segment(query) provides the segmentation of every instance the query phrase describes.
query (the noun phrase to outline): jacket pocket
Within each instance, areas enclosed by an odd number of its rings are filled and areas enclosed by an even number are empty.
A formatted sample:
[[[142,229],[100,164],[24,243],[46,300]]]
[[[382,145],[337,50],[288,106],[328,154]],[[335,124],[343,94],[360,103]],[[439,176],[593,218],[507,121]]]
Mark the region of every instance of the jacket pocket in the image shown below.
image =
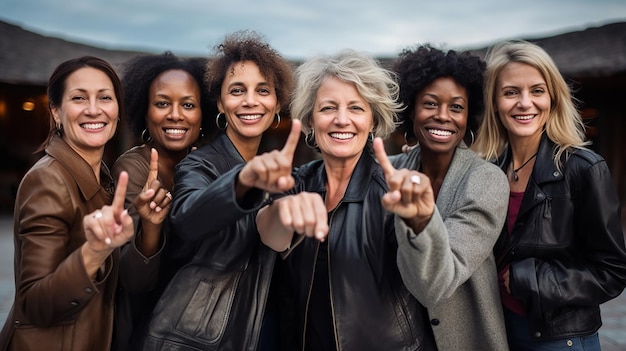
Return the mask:
[[[218,345],[228,322],[229,315],[237,288],[242,272],[217,272],[208,267],[193,265],[182,268],[169,284],[161,297],[154,310],[150,321],[149,332],[150,336],[171,341],[173,346],[178,342],[198,347]]]
[[[74,322],[68,322],[61,325],[46,328],[42,328],[31,325],[22,325],[16,326],[8,350],[30,350],[34,351],[38,350],[55,351],[69,351],[73,350],[74,326]]]

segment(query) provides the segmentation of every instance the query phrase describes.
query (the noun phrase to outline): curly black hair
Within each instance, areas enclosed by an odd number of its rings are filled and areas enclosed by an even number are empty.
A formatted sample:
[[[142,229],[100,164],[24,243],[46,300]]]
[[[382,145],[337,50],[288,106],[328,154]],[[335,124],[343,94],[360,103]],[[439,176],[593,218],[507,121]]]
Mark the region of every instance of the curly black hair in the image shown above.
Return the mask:
[[[276,91],[278,104],[280,104],[281,112],[287,113],[294,83],[293,66],[265,41],[262,35],[256,32],[246,30],[228,34],[223,41],[215,47],[216,55],[208,64],[205,74],[205,80],[213,103],[216,104],[220,96],[221,86],[232,64],[244,61],[252,61],[258,66],[261,73],[267,80],[272,82]]]
[[[163,72],[174,69],[182,70],[190,74],[197,83],[200,91],[200,106],[202,113],[202,126],[204,133],[211,134],[214,127],[210,122],[211,118],[218,111],[211,102],[203,77],[208,58],[180,58],[168,51],[161,54],[140,55],[131,59],[124,64],[122,81],[124,94],[125,117],[133,134],[134,138],[140,140],[142,131],[146,128],[146,115],[148,110],[150,85]]]
[[[468,118],[466,136],[466,141],[472,132],[476,134],[484,108],[483,89],[483,76],[486,66],[485,62],[479,57],[468,51],[459,52],[452,50],[445,52],[428,44],[402,50],[392,68],[398,76],[400,88],[399,100],[407,107],[400,115],[402,122],[401,128],[405,133],[407,140],[415,138],[411,116],[414,112],[416,98],[419,92],[435,80],[442,77],[450,77],[466,89],[468,96]]]

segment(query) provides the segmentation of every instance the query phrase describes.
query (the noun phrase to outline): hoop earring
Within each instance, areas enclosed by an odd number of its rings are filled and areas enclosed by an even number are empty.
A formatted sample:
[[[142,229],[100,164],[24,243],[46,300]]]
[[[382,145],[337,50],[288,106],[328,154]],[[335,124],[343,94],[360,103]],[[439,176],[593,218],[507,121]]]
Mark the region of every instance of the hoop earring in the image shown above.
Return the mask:
[[[369,142],[373,142],[374,138],[374,133],[372,132],[370,132],[368,136],[368,140]]]
[[[57,136],[62,137],[63,135],[62,124],[60,123],[55,123],[55,128],[54,132]]]
[[[470,129],[471,141],[470,146],[474,144],[475,140],[475,136],[473,131],[471,130]]]
[[[226,118],[224,114],[225,123],[223,127],[220,126],[219,121],[220,115],[222,115],[222,113],[218,113],[215,119],[215,121],[217,128],[221,130],[225,130],[226,129],[228,125],[228,120],[227,122]]]
[[[411,147],[411,148],[419,145],[419,142],[415,136],[411,137],[408,136],[408,131],[406,131],[404,132],[405,144],[406,146]]]
[[[143,130],[141,134],[141,140],[146,144],[152,141],[153,140],[147,129],[147,128]]]
[[[281,120],[281,118],[279,114],[277,112],[276,116],[277,120],[276,125],[271,128],[276,129],[279,127]]]
[[[308,147],[317,151],[318,147],[318,146],[315,141],[315,137],[313,129],[310,133],[305,136],[305,143]]]

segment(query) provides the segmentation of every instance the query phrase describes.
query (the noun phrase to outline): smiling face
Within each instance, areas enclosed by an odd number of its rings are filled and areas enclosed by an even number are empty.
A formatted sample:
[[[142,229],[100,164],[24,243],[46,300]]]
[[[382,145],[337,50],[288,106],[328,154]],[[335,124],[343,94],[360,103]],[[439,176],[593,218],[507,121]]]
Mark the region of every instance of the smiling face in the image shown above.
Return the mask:
[[[149,94],[149,104],[147,112],[146,125],[157,149],[172,151],[186,151],[199,137],[201,124],[200,91],[197,83],[190,74],[182,70],[168,70],[157,76],[151,84]]]
[[[117,127],[119,108],[112,82],[106,74],[98,69],[86,67],[77,70],[68,76],[65,82],[65,89],[59,106],[53,106],[51,110],[55,123],[63,125],[63,138],[74,150],[87,160],[91,159],[94,152],[100,156],[104,149],[105,144],[114,136]]]
[[[249,139],[254,139],[256,143],[260,143],[261,136],[273,123],[276,114],[280,111],[275,88],[272,82],[268,81],[261,73],[257,64],[251,61],[243,61],[231,65],[222,84],[220,98],[218,102],[219,112],[224,114],[228,123],[226,133],[239,150],[241,143],[247,143]]]
[[[355,85],[341,80],[335,77],[330,77],[325,79],[318,89],[312,115],[312,128],[315,134],[315,140],[325,160],[334,159],[343,162],[347,160],[358,160],[365,147],[369,134],[374,129],[374,122],[373,113],[370,105],[358,92]]]
[[[417,94],[413,116],[414,133],[418,140],[421,150],[451,156],[464,137],[466,131],[468,115],[468,98],[466,90],[453,79],[449,77],[442,77],[436,79]]]
[[[537,69],[527,64],[514,62],[506,65],[498,75],[496,87],[496,106],[500,120],[507,131],[510,140],[518,138],[531,138],[539,140],[549,115],[551,106],[551,100],[545,79]]]

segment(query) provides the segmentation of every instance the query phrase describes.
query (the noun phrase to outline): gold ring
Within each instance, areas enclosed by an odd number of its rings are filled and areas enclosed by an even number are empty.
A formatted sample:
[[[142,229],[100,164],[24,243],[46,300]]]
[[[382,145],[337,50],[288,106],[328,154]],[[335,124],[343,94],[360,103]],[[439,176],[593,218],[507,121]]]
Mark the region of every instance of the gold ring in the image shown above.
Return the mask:
[[[411,183],[415,184],[419,184],[421,183],[421,179],[420,176],[416,175],[412,175],[410,178]]]

